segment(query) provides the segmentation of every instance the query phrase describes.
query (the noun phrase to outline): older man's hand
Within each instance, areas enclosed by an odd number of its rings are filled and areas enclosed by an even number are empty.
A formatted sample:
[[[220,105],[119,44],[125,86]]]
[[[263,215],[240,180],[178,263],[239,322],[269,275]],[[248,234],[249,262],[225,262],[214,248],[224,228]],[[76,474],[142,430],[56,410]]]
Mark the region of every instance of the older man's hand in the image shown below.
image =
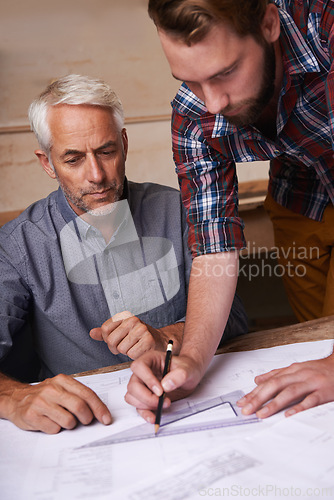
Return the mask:
[[[184,323],[178,323],[157,329],[145,323],[128,311],[124,311],[116,314],[102,324],[101,327],[95,328],[90,331],[90,336],[95,340],[106,342],[110,351],[114,354],[125,354],[134,360],[151,350],[165,351],[169,340],[173,340],[174,343],[173,352],[177,354],[179,352],[183,335]]]

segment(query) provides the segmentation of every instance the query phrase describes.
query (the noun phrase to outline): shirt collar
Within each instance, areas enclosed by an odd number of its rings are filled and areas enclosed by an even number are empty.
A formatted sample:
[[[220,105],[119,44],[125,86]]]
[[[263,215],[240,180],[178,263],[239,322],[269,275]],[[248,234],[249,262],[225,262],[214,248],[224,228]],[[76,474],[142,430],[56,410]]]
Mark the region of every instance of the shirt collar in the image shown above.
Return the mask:
[[[57,193],[57,203],[59,210],[63,217],[66,223],[68,223],[72,221],[78,217],[77,215],[70,206],[61,188],[59,186]]]
[[[278,10],[281,23],[281,29],[280,42],[282,49],[285,71],[288,71],[291,75],[311,72],[319,72],[320,68],[318,62],[310,48],[306,42],[291,16],[286,10],[279,8]]]
[[[173,108],[177,109],[178,112],[187,116],[193,119],[197,119],[207,113],[208,113],[207,109],[203,101],[198,98],[190,89],[184,81],[179,89],[177,94],[171,104]]]
[[[121,244],[118,240],[122,239],[122,243],[127,243],[137,238],[137,232],[133,238],[133,228],[132,217],[127,199],[123,199],[117,202],[117,210],[120,217],[120,221],[109,241],[105,246],[109,246],[114,243],[117,238],[117,245]],[[77,216],[75,223],[81,240],[87,240],[92,237],[105,241],[102,235],[98,228]]]

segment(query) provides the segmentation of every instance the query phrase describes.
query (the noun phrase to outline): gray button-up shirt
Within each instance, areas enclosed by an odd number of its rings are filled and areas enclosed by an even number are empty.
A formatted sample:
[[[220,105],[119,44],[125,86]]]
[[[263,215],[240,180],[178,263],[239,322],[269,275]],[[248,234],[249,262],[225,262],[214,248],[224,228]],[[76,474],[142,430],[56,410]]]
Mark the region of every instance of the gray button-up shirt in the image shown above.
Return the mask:
[[[168,187],[148,183],[140,184],[127,182],[127,199],[120,202],[125,204],[124,218],[109,242],[105,242],[100,232],[77,217],[68,204],[61,190],[51,193],[48,197],[33,204],[17,218],[0,229],[0,359],[4,358],[11,348],[14,336],[30,323],[35,346],[42,363],[42,378],[60,373],[72,373],[120,363],[129,360],[128,356],[111,354],[106,344],[92,340],[88,334],[91,329],[100,325],[114,314],[128,309],[143,321],[157,328],[183,320],[185,316],[188,280],[191,266],[191,259],[187,246],[187,227],[178,191]]]
[[[27,208],[19,217],[0,228],[0,368],[7,362],[6,357],[11,351],[16,336],[24,337],[29,327],[41,365],[40,379],[62,373],[70,374],[129,361],[126,355],[113,355],[104,342],[95,341],[88,336],[91,329],[98,326],[118,312],[129,310],[144,322],[157,328],[185,320],[188,285],[191,266],[191,255],[187,245],[187,224],[179,192],[172,188],[155,184],[126,182],[125,187],[126,199],[119,201],[117,224],[108,242],[94,224],[89,224],[74,213],[60,189]],[[240,299],[236,294],[224,335],[225,339],[247,332],[247,318]]]

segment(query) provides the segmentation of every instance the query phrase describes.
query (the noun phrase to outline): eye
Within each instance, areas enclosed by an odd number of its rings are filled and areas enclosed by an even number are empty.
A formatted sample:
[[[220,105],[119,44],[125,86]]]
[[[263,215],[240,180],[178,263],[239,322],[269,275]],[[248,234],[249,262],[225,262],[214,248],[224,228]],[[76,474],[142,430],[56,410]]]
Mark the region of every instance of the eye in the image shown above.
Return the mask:
[[[234,68],[233,68],[229,70],[218,76],[225,78],[223,77],[228,77],[230,75],[234,72]]]
[[[114,155],[115,153],[115,151],[113,150],[102,150],[104,151],[100,151],[99,154],[100,155],[104,157],[110,157]]]
[[[74,158],[69,158],[64,162],[69,165],[74,165],[78,163],[81,159],[81,157],[72,157]]]
[[[229,76],[235,72],[237,68],[237,65],[235,65],[218,75],[216,76],[219,78],[224,78]]]

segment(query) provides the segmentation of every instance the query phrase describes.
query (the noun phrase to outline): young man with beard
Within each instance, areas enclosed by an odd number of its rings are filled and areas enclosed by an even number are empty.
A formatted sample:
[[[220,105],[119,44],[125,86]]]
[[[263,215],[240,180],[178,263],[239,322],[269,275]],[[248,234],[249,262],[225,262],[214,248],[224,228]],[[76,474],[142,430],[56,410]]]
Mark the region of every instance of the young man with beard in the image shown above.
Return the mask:
[[[160,385],[161,354],[152,352],[133,364],[134,374],[130,382],[126,399],[137,407],[146,420],[153,421],[152,409],[163,389],[167,392],[177,389],[185,394],[197,386],[217,346],[221,332],[227,319],[237,280],[238,270],[238,252],[244,245],[243,224],[238,214],[238,197],[235,162],[270,160],[269,190],[265,205],[273,222],[276,246],[289,258],[280,260],[290,271],[283,278],[289,300],[299,320],[303,321],[334,313],[334,283],[332,250],[334,241],[334,178],[333,155],[334,117],[333,93],[334,1],[316,0],[307,1],[289,0],[149,0],[149,13],[156,25],[162,46],[174,77],[184,83],[173,101],[172,130],[174,158],[189,227],[189,243],[193,256],[184,338],[179,357],[174,357],[170,372]],[[256,378],[258,387],[240,402],[244,413],[258,412],[259,417],[266,417],[296,401],[302,400],[287,411],[287,415],[334,399],[334,355],[326,359],[299,364]],[[300,264],[305,272],[293,272]],[[301,251],[290,252],[293,247]]]

